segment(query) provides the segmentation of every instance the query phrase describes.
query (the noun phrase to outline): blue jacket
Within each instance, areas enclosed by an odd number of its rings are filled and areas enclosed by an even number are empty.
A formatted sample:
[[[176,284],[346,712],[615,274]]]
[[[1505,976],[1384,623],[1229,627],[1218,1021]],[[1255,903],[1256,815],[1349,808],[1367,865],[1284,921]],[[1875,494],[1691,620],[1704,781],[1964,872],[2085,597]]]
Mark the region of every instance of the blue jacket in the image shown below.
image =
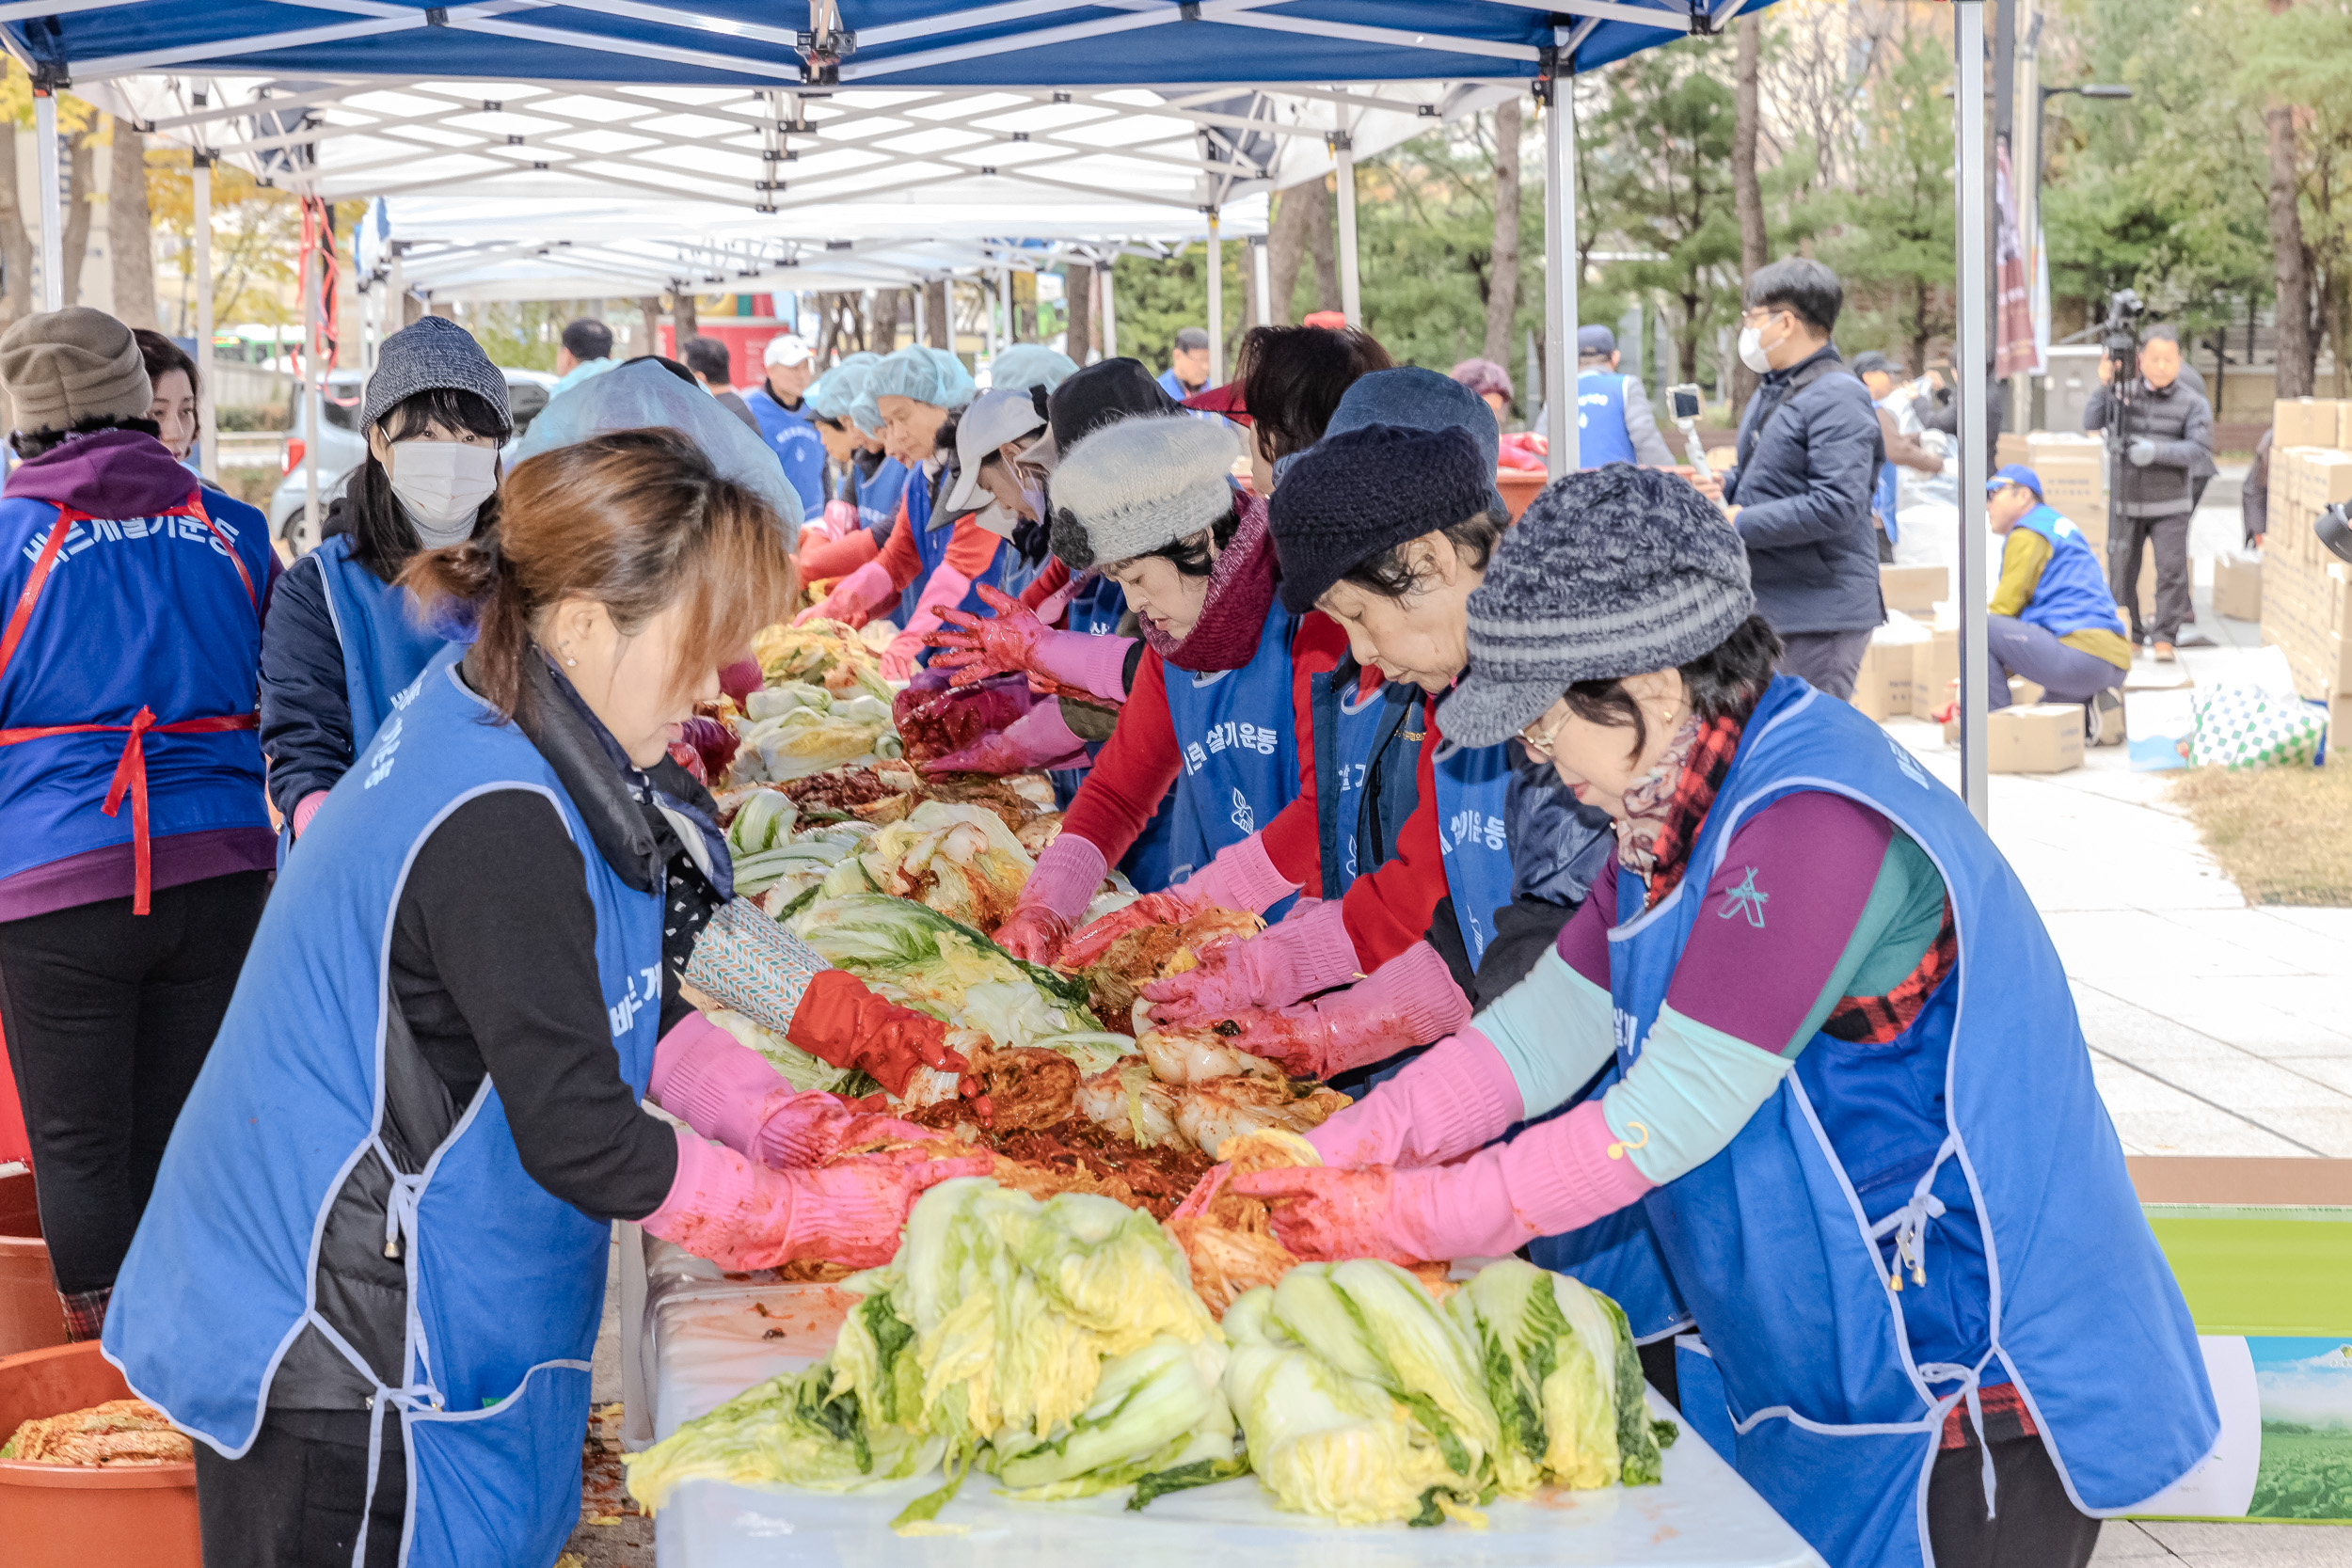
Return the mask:
[[[1843,366],[1834,342],[1798,365],[1767,373],[1743,414],[1738,443],[1739,464],[1724,484],[1725,500],[1741,509],[1734,524],[1748,547],[1757,610],[1780,634],[1865,630],[1884,621],[1871,501],[1884,445],[1868,389]],[[1811,372],[1809,382],[1789,392],[1790,383]],[[1827,359],[1827,372],[1809,370]]]
[[[786,409],[764,384],[744,395],[744,400],[802,502],[803,519],[815,519],[822,515],[825,499],[824,477],[827,458],[822,442],[802,405],[801,409]]]

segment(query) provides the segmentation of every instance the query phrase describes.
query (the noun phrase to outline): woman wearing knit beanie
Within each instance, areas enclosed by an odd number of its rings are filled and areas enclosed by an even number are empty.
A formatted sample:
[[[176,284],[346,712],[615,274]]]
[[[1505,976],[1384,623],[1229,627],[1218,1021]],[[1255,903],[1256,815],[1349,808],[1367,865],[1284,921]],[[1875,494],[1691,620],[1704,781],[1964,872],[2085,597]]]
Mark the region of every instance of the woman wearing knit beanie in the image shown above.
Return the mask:
[[[1678,1357],[1681,1408],[1703,1426],[1732,1430],[1740,1473],[1834,1564],[1992,1560],[1995,1481],[2001,1560],[2079,1567],[2090,1559],[2098,1521],[2160,1493],[2210,1453],[2219,1425],[2189,1314],[2136,1201],[2054,947],[2025,889],[1967,808],[1873,722],[1774,669],[1778,640],[1756,613],[1740,538],[1695,491],[1668,474],[1614,464],[1554,483],[1507,535],[1468,608],[1470,672],[1438,709],[1450,735],[1471,746],[1519,738],[1616,824],[1617,850],[1586,903],[1528,978],[1379,1088],[1310,1134],[1326,1165],[1239,1177],[1232,1188],[1272,1203],[1276,1233],[1302,1259],[1531,1256],[1613,1295],[1644,1342],[1695,1325],[1709,1355]]]
[[[392,698],[410,684],[446,640],[417,619],[412,596],[395,579],[417,553],[468,542],[496,526],[501,448],[512,433],[505,377],[469,332],[446,318],[427,316],[385,339],[358,416],[370,450],[329,509],[322,544],[289,570],[275,598],[262,651],[261,722],[271,798],[284,820],[287,844],[299,837],[330,790],[390,714]]]
[[[820,603],[798,620],[831,619],[854,626],[884,612],[904,629],[882,653],[882,673],[892,680],[909,679],[925,651],[925,638],[945,610],[979,608],[978,585],[1002,586],[1002,573],[1012,555],[999,536],[943,505],[952,468],[954,416],[973,400],[977,388],[954,355],[918,344],[883,357],[868,370],[865,386],[851,404],[849,416],[864,429],[880,431],[885,449],[909,473],[886,540],[876,554],[843,576]],[[842,546],[826,546],[822,563],[832,569],[842,561]],[[864,546],[853,540],[845,542],[851,551]]]
[[[1171,890],[1158,908],[1132,906],[1079,935],[1089,947],[1179,901],[1185,914],[1241,895],[1264,899],[1317,879],[1324,903],[1251,939],[1205,951],[1200,968],[1147,990],[1164,1022],[1238,1022],[1248,1049],[1311,1077],[1348,1073],[1449,1034],[1470,1016],[1466,995],[1497,995],[1519,979],[1579,904],[1603,855],[1605,816],[1580,809],[1555,781],[1522,780],[1506,747],[1450,747],[1425,710],[1466,668],[1467,597],[1478,585],[1508,518],[1494,486],[1494,420],[1474,393],[1430,371],[1411,367],[1367,375],[1347,392],[1324,439],[1292,466],[1269,510],[1286,604],[1336,623],[1354,648],[1339,665],[1307,679],[1315,789],[1249,841],[1226,851],[1213,872]],[[1503,827],[1514,812],[1528,820],[1513,834]],[[1364,983],[1303,1003],[1366,974]]]
[[[1065,816],[1062,833],[1040,859],[1012,917],[996,936],[1009,950],[1038,962],[1054,958],[1112,864],[1167,799],[1178,872],[1206,866],[1218,851],[1248,837],[1300,794],[1299,728],[1292,699],[1292,652],[1299,618],[1276,602],[1276,565],[1262,499],[1234,489],[1228,475],[1237,450],[1228,428],[1178,415],[1120,420],[1088,436],[1064,456],[1054,476],[1054,548],[1073,568],[1096,567],[1122,587],[1140,623],[1144,642],[1131,651],[1131,696],[1114,734]]]

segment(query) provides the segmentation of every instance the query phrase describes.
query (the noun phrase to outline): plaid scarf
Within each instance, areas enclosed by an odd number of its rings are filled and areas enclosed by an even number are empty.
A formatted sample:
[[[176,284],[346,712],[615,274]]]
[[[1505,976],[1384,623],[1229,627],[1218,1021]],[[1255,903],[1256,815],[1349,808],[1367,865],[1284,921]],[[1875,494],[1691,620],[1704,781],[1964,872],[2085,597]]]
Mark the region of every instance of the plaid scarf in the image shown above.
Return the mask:
[[[1648,879],[1645,908],[1654,907],[1677,886],[1686,868],[1691,849],[1734,758],[1752,703],[1736,713],[1710,720],[1688,717],[1652,773],[1624,792],[1627,817],[1617,823],[1620,864]]]

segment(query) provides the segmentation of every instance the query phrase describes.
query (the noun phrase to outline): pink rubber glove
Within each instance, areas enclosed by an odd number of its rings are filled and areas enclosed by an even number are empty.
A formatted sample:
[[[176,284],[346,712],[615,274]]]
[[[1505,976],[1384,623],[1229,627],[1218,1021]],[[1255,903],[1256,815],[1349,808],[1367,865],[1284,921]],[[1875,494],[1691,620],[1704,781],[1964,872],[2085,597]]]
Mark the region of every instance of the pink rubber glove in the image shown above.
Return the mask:
[[[827,501],[821,515],[827,541],[846,538],[850,531],[860,527],[860,515],[856,504],[843,499],[835,499]]]
[[[1359,960],[1344,927],[1341,900],[1323,902],[1304,915],[1292,917],[1253,938],[1210,943],[1200,952],[1200,968],[1141,988],[1143,996],[1152,1003],[1152,1017],[1163,1024],[1197,1024],[1216,1022],[1250,1008],[1280,1007],[1311,994],[1362,977]]]
[[[1399,1052],[1444,1038],[1468,1026],[1472,1011],[1439,954],[1422,941],[1375,971],[1370,977],[1343,990],[1281,1009],[1236,1017],[1242,1030],[1232,1043],[1250,1053],[1275,1061],[1295,1075],[1319,1079],[1386,1059]]]
[[[1304,1134],[1329,1167],[1382,1165],[1411,1167],[1441,1164],[1490,1143],[1525,1114],[1519,1090],[1506,1062],[1482,1031],[1467,1027],[1432,1047],[1371,1093]]]
[[[303,797],[297,803],[290,820],[294,837],[298,840],[326,799],[327,790],[316,790]]]
[[[958,669],[954,683],[961,686],[997,673],[1026,673],[1034,689],[1119,705],[1126,701],[1125,660],[1133,640],[1053,629],[1017,600],[983,585],[979,596],[995,610],[990,619],[954,609],[941,614],[942,627],[930,635],[931,644],[946,651],[934,657],[933,665]]]
[[[804,1259],[821,1259],[855,1268],[878,1267],[895,1256],[908,1209],[923,1190],[953,1177],[988,1175],[993,1164],[991,1156],[930,1161],[919,1148],[854,1158],[818,1168],[774,1172],[680,1130],[676,1176],[662,1204],[641,1222],[645,1230],[731,1270],[761,1269]]]
[[[1572,1231],[1629,1204],[1653,1188],[1609,1130],[1597,1100],[1457,1164],[1398,1171],[1385,1165],[1355,1170],[1308,1167],[1269,1170],[1232,1179],[1232,1190],[1270,1203],[1275,1234],[1291,1252],[1306,1260],[1373,1257],[1401,1262],[1508,1256],[1537,1237]]]
[[[795,617],[796,627],[814,620],[832,620],[852,626],[862,626],[874,611],[885,605],[898,593],[887,568],[879,559],[867,562],[836,583],[822,602]]]
[[[931,1141],[937,1134],[916,1125],[887,1117],[856,1113],[832,1094],[797,1092],[760,1053],[697,1011],[680,1022],[659,1042],[649,1084],[650,1098],[698,1132],[772,1168],[818,1165],[841,1149],[879,1139]]]
[[[1000,731],[985,735],[970,745],[921,766],[927,775],[966,772],[999,776],[1036,768],[1055,769],[1088,764],[1085,742],[1072,732],[1064,721],[1058,701],[1046,701]]]
[[[1108,863],[1101,849],[1087,839],[1064,832],[1041,853],[1011,916],[993,935],[997,943],[1017,958],[1040,964],[1052,964],[1107,873]]]

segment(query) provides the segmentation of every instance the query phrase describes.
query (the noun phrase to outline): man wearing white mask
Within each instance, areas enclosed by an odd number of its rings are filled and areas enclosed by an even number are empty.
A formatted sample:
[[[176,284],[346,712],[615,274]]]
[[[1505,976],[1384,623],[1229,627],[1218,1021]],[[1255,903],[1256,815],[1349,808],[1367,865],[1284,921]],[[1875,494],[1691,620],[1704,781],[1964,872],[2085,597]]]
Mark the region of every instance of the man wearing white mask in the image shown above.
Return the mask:
[[[1841,700],[1850,699],[1871,630],[1884,621],[1871,497],[1885,449],[1869,391],[1846,365],[1831,337],[1842,304],[1842,287],[1832,269],[1808,258],[1788,258],[1760,269],[1746,281],[1740,341],[1740,359],[1763,378],[1740,419],[1737,467],[1699,488],[1718,500],[1746,545],[1756,608],[1785,643],[1778,668]]]
[[[260,719],[262,752],[269,758],[268,789],[292,842],[391,711],[392,699],[413,680],[446,639],[420,623],[409,594],[394,581],[413,555],[465,543],[495,523],[501,448],[511,433],[506,380],[471,336],[451,320],[427,316],[386,339],[365,390],[360,420],[370,450],[329,511],[324,542],[287,572],[273,600],[262,643]]]

